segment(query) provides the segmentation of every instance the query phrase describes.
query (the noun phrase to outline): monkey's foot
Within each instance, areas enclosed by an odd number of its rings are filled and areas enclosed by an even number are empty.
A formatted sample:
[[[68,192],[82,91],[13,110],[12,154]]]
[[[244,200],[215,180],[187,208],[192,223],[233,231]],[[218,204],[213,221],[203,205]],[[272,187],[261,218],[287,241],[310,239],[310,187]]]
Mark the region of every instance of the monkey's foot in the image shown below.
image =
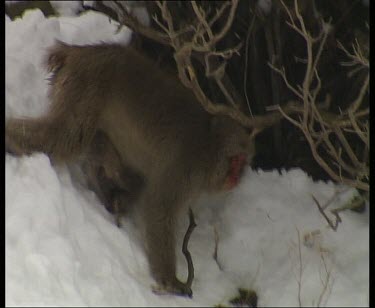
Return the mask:
[[[173,283],[169,283],[161,285],[152,286],[152,290],[154,294],[161,295],[172,295],[183,296],[191,298],[193,293],[190,286],[185,283],[183,283],[176,279]]]

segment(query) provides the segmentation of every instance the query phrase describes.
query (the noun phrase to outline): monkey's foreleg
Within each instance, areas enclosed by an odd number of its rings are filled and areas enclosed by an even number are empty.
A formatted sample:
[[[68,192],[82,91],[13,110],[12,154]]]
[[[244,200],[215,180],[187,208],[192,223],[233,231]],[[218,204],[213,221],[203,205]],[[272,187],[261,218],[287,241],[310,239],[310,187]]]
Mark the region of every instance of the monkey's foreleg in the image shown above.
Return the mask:
[[[192,291],[189,285],[178,280],[176,276],[175,230],[176,218],[178,211],[180,196],[168,191],[164,195],[162,190],[156,189],[154,190],[148,189],[145,193],[144,197],[140,205],[141,214],[145,229],[145,234],[146,250],[152,276],[159,285],[152,290],[158,294],[171,294],[192,297]]]
[[[190,207],[189,212],[189,225],[184,237],[182,249],[183,254],[184,254],[188,264],[188,276],[187,281],[185,284],[180,282],[177,283],[183,285],[178,288],[181,288],[186,291],[182,294],[187,296],[192,297],[192,292],[191,287],[194,277],[194,268],[190,252],[188,250],[187,246],[192,232],[196,226],[196,225],[193,213],[191,209]],[[171,291],[162,287],[154,287],[153,291],[157,294],[174,293],[175,293],[175,289]]]

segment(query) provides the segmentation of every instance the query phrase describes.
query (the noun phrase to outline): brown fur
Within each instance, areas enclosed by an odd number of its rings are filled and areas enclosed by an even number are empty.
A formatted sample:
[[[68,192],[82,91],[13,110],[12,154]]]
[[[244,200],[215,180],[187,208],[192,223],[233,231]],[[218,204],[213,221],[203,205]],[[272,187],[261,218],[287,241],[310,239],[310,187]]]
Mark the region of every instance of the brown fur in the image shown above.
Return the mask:
[[[115,214],[117,223],[119,226],[119,220],[122,215],[127,213],[131,210],[131,206],[137,199],[144,185],[143,178],[136,173],[130,166],[126,166],[122,163],[121,158],[118,152],[107,136],[103,132],[99,130],[96,134],[88,150],[81,159],[81,167],[86,177],[89,188],[95,192],[108,211]]]
[[[28,154],[35,151],[46,152],[54,162],[66,162],[74,160],[82,153],[87,153],[88,169],[93,172],[97,187],[108,180],[118,187],[123,187],[116,172],[133,174],[143,184],[135,186],[127,191],[136,191],[136,216],[144,233],[147,254],[151,271],[157,282],[171,292],[187,294],[192,291],[176,279],[175,242],[175,227],[178,216],[187,200],[203,191],[217,191],[222,189],[229,171],[231,157],[245,152],[250,158],[254,152],[253,144],[244,128],[226,116],[213,116],[205,112],[192,93],[181,84],[176,77],[161,70],[152,62],[131,48],[112,44],[104,44],[93,46],[69,46],[59,42],[49,52],[46,62],[47,68],[52,72],[50,97],[52,106],[46,115],[38,119],[9,119],[6,125],[6,149],[17,154]],[[98,132],[103,132],[108,146],[102,147],[95,156]],[[99,176],[98,169],[105,170],[103,177]]]

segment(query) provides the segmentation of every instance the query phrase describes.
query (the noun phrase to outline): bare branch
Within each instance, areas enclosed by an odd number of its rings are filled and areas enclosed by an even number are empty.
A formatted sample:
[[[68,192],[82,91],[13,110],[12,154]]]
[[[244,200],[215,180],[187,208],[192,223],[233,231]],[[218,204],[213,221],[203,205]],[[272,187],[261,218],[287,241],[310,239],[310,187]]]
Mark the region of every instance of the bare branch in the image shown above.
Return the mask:
[[[146,26],[142,24],[133,16],[117,1],[111,1],[116,5],[118,9],[117,11],[120,22],[125,25],[131,29],[135,32],[160,43],[164,45],[170,45],[170,41],[169,37],[165,34],[154,29]]]
[[[349,108],[351,112],[355,112],[360,106],[362,103],[364,97],[368,89],[369,83],[369,74],[367,74],[366,78],[360,90],[359,94],[355,100],[355,101],[351,103]]]
[[[255,23],[255,16],[253,16],[252,20],[249,26],[246,37],[245,59],[244,80],[244,84],[243,86],[244,88],[244,92],[248,109],[249,109],[250,115],[253,116],[248,96],[247,89],[247,83],[248,65],[248,53],[249,41],[250,35]]]
[[[358,40],[356,40],[356,45],[352,44],[353,52],[354,53],[351,53],[343,46],[341,42],[337,42],[339,48],[345,53],[348,58],[352,60],[353,61],[347,62],[342,62],[341,64],[345,66],[353,66],[358,65],[364,68],[370,69],[369,68],[369,63],[368,59],[364,56],[361,48],[358,42]]]
[[[323,252],[321,252],[321,260],[323,264],[325,272],[325,279],[323,280],[321,280],[323,287],[323,288],[319,296],[317,304],[317,307],[321,307],[321,306],[323,299],[327,292],[329,292],[327,296],[328,297],[329,297],[330,291],[330,285],[332,270],[332,268],[328,268]]]
[[[369,149],[369,138],[368,134],[361,130],[357,123],[356,117],[350,109],[348,112],[348,116],[354,129],[354,132],[359,136],[362,141],[366,146],[366,149]]]
[[[210,27],[212,27],[215,22],[222,17],[222,16],[224,12],[231,4],[231,2],[227,1],[225,2],[224,2],[222,6],[217,10],[215,15],[209,22]]]
[[[338,126],[333,128],[347,154],[348,154],[351,160],[357,168],[361,168],[361,170],[363,166],[362,165],[359,161],[357,157],[353,151],[346,138],[342,132],[342,130]]]
[[[214,226],[214,239],[215,245],[214,250],[213,257],[215,261],[218,266],[219,270],[223,271],[223,268],[221,264],[218,260],[218,255],[219,237],[218,232],[216,226]]]
[[[203,9],[198,7],[196,3],[196,1],[191,1],[191,4],[194,11],[198,19],[198,20],[203,26],[208,35],[210,40],[212,40],[214,36],[214,35],[206,19],[206,15]]]
[[[234,17],[236,12],[239,0],[232,0],[232,1],[229,14],[227,18],[227,21],[219,33],[215,35],[211,41],[210,40],[210,44],[211,48],[213,46],[218,42],[226,35],[230,28],[233,22]]]
[[[189,209],[189,225],[185,235],[183,241],[182,251],[186,259],[188,266],[188,276],[186,284],[189,288],[191,288],[194,277],[194,268],[190,252],[188,250],[188,243],[191,235],[196,225],[193,212],[190,207]]]
[[[299,98],[303,100],[304,98],[302,94],[294,87],[290,84],[286,76],[285,69],[286,68],[279,69],[274,66],[270,63],[268,63],[269,66],[279,74],[280,74],[284,81],[287,87]]]
[[[316,198],[312,195],[311,195],[315,203],[316,204],[319,211],[326,220],[329,225],[333,231],[337,231],[338,224],[342,222],[342,221],[338,214],[334,215],[336,216],[336,221],[334,222],[332,222],[326,214],[324,210]]]
[[[281,75],[287,88],[301,100],[303,107],[299,112],[303,116],[299,121],[282,112],[281,107],[279,110],[287,120],[300,129],[308,142],[314,158],[323,169],[329,174],[332,179],[366,191],[369,189],[369,185],[366,181],[369,171],[368,161],[361,162],[355,153],[344,133],[352,127],[352,132],[356,133],[360,139],[364,142],[364,151],[368,151],[369,145],[367,132],[360,128],[367,126],[358,123],[359,113],[364,116],[368,116],[367,111],[362,110],[358,111],[363,101],[369,85],[369,76],[368,74],[355,100],[351,103],[346,111],[340,115],[336,115],[318,108],[316,100],[321,90],[321,81],[318,70],[318,64],[331,29],[330,22],[326,23],[321,20],[322,27],[318,36],[313,38],[306,27],[304,20],[299,10],[298,1],[294,0],[294,15],[282,0],[281,1],[282,6],[289,17],[288,25],[305,39],[306,46],[307,58],[305,62],[306,66],[304,78],[302,85],[292,86],[286,76],[285,70],[276,68],[269,64],[269,66]],[[352,59],[351,65],[361,64],[362,66],[366,66],[366,60],[357,41],[353,47],[353,54],[349,53],[339,42],[339,47],[345,52],[348,57]],[[318,146],[322,146],[333,159],[332,165],[338,170],[334,170],[322,157],[318,151]],[[331,133],[334,133],[339,143],[334,145],[330,139]],[[313,44],[319,43],[317,50],[314,53]],[[320,126],[320,131],[316,131],[315,129],[317,122]],[[313,83],[316,83],[315,89],[311,87]],[[348,172],[344,177],[342,171]],[[343,150],[348,155],[343,155]]]

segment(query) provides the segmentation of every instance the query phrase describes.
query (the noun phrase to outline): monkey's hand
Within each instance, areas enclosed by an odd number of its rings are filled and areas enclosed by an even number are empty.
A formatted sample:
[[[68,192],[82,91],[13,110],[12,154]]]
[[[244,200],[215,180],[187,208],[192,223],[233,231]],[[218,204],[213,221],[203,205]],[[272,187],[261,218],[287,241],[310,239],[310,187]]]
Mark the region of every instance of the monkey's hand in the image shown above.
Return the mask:
[[[157,286],[153,286],[152,289],[153,292],[158,295],[166,295],[170,294],[180,296],[186,296],[190,298],[192,298],[192,291],[190,287],[187,283],[183,283],[176,278],[172,280],[174,281],[158,284]]]

